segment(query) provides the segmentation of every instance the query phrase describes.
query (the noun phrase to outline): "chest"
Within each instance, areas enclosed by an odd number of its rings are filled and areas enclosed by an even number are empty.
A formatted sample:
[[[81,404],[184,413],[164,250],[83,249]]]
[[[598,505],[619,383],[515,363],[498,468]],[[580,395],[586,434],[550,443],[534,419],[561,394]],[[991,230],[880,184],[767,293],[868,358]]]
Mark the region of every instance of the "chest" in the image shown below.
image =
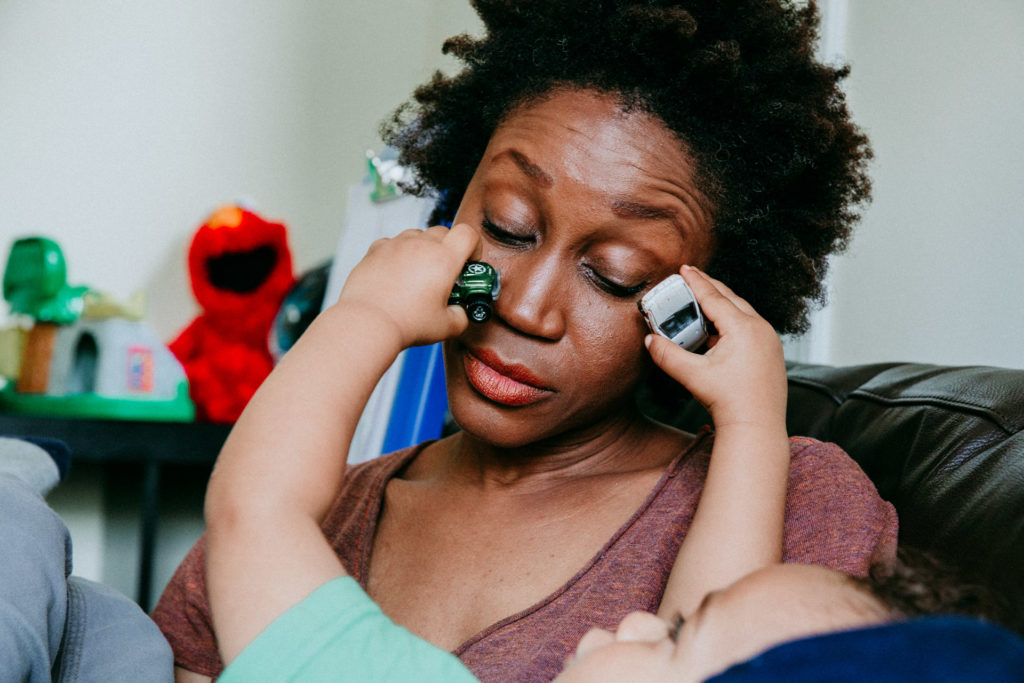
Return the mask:
[[[500,496],[485,500],[454,497],[398,481],[391,482],[374,540],[368,574],[368,592],[394,621],[449,651],[497,622],[535,606],[564,587],[601,552],[645,504],[659,478],[656,472],[601,486],[570,501],[533,501]]]

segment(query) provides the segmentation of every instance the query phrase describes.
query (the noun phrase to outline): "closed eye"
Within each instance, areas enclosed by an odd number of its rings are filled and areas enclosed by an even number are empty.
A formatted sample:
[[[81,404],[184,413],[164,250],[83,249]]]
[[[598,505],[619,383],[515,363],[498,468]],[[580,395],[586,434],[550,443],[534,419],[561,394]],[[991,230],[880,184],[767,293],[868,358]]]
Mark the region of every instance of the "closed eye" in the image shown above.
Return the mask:
[[[514,249],[526,249],[535,243],[537,239],[536,233],[528,228],[517,226],[511,229],[496,223],[485,215],[481,221],[481,227],[488,237],[498,243]],[[581,268],[583,275],[602,291],[616,298],[627,299],[634,298],[649,284],[645,281],[635,285],[624,285],[614,281],[602,275],[590,265],[582,264]]]
[[[682,614],[677,612],[669,624],[668,635],[670,639],[674,642],[678,641],[679,634],[685,622],[685,620]]]
[[[590,280],[599,288],[609,294],[617,298],[630,298],[634,297],[642,291],[646,286],[647,282],[642,282],[636,285],[627,286],[615,282],[603,276],[591,267],[586,266],[585,269]]]
[[[498,225],[485,216],[481,222],[481,226],[486,233],[493,239],[502,244],[516,247],[520,247],[531,244],[535,241],[535,237],[532,233],[528,234],[521,234],[510,230]]]

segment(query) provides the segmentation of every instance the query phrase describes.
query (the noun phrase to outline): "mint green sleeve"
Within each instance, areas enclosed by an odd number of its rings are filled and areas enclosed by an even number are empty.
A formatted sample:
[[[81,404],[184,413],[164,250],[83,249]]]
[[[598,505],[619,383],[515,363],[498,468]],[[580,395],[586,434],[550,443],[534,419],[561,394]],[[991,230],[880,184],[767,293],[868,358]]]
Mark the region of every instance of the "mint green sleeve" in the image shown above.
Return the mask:
[[[395,683],[413,682],[478,683],[478,679],[453,655],[432,645],[391,621],[351,577],[340,577],[321,586],[308,597],[277,618],[236,657],[218,679],[219,683],[238,683],[290,681],[369,681]]]

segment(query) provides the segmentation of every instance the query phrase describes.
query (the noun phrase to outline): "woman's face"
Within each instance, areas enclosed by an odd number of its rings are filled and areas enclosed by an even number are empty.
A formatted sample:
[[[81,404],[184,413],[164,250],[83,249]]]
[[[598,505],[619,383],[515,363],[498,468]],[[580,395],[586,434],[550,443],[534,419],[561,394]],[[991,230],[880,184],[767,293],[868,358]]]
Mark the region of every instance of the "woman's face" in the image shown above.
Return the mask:
[[[691,160],[680,143],[657,118],[640,111],[623,112],[615,97],[590,91],[561,90],[540,101],[522,106],[496,129],[471,180],[455,220],[478,228],[482,236],[482,258],[500,270],[503,285],[492,319],[484,324],[472,324],[465,334],[446,345],[448,389],[453,415],[463,430],[507,448],[565,437],[574,440],[632,414],[632,394],[648,368],[649,359],[641,343],[646,331],[636,305],[641,295],[686,262],[703,268],[711,256],[710,219],[705,202],[694,185]]]

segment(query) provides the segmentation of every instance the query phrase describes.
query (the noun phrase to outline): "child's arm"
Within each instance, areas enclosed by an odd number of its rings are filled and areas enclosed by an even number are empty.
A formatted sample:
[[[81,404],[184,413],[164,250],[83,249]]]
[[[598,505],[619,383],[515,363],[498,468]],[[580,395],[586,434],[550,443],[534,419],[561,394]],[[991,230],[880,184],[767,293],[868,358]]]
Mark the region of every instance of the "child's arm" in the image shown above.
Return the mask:
[[[662,337],[648,336],[648,347],[656,364],[682,384],[710,411],[716,432],[707,478],[694,519],[681,547],[658,613],[666,619],[677,613],[689,616],[707,593],[726,586],[757,568],[781,561],[784,514],[790,452],[785,423],[787,388],[782,346],[772,327],[746,302],[721,283],[692,268],[684,267],[681,272],[708,317],[719,331],[711,349],[701,356],[686,351]]]
[[[343,479],[348,450],[361,412],[380,377],[405,347],[439,341],[460,333],[469,324],[463,309],[446,305],[451,286],[480,239],[473,229],[460,224],[449,231],[443,228],[406,232],[391,240],[379,240],[350,275],[338,301],[316,319],[252,398],[224,445],[208,487],[205,509],[207,520],[207,582],[214,626],[224,662],[230,661],[273,620],[329,580],[347,573],[321,532],[320,524]]]

